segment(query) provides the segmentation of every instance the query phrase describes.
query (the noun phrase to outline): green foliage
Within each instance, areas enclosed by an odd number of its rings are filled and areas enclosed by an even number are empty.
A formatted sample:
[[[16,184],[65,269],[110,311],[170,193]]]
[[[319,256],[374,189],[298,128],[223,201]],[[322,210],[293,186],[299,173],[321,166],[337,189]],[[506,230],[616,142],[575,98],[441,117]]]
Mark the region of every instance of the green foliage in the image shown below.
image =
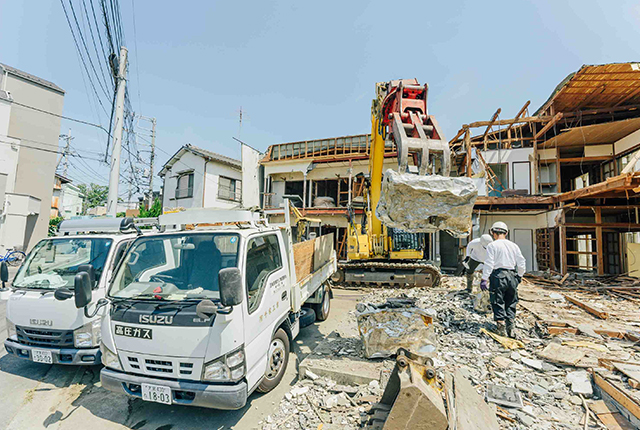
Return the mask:
[[[156,198],[153,203],[149,209],[145,209],[143,205],[140,206],[140,213],[139,217],[143,218],[152,217],[157,217],[161,215],[162,213],[162,204],[160,200],[161,199]]]
[[[48,236],[54,236],[56,235],[58,226],[63,219],[63,217],[57,216],[59,217],[54,217],[50,218],[48,232]]]
[[[108,195],[108,186],[103,186],[92,183],[88,186],[85,184],[79,184],[78,187],[81,193],[84,197],[83,204],[83,213],[88,209],[96,207],[105,205],[107,201]]]
[[[118,212],[116,215],[116,217],[124,217],[126,216],[126,212]]]

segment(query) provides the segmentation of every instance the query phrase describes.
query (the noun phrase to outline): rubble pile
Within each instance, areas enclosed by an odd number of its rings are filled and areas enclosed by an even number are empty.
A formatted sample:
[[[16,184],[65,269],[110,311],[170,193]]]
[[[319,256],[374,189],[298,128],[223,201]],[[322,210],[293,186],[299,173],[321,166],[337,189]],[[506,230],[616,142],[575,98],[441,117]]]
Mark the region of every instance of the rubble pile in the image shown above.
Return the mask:
[[[542,283],[523,282],[519,287],[520,303],[517,320],[518,341],[494,335],[490,313],[482,314],[474,309],[472,297],[462,292],[466,279],[459,277],[444,277],[440,288],[372,289],[360,300],[369,308],[384,304],[388,299],[400,296],[415,300],[415,307],[435,311],[434,324],[438,348],[433,360],[439,376],[459,370],[494,409],[503,429],[565,429],[606,428],[601,424],[599,411],[606,407],[600,399],[611,400],[601,389],[612,390],[612,386],[640,406],[640,348],[636,330],[640,325],[637,304],[622,298],[573,294],[569,299]],[[344,387],[328,379],[301,374],[300,380],[280,403],[278,412],[269,417],[264,424],[264,429],[287,428],[315,428],[323,422],[323,428],[362,428],[368,420],[368,413],[384,389],[384,383]],[[337,337],[326,343],[326,353],[363,358],[361,339]],[[358,312],[355,308],[348,317],[348,324],[356,324]],[[591,409],[588,427],[583,426],[587,407]],[[304,389],[304,396],[296,395]]]

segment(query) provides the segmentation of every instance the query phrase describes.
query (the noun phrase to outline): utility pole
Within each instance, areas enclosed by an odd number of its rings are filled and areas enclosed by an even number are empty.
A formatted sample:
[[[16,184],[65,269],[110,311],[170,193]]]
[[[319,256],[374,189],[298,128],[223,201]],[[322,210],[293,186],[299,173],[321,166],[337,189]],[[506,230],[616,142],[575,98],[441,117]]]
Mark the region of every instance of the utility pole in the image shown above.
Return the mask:
[[[155,117],[152,118],[141,115],[138,115],[138,118],[151,122],[151,134],[150,153],[149,176],[148,190],[147,201],[147,208],[150,208],[153,203],[153,188],[155,151],[155,147],[156,129],[157,121]]]
[[[125,47],[121,47],[118,68],[118,74],[116,78],[117,84],[115,126],[114,131],[112,152],[107,205],[107,215],[115,217],[117,212],[118,192],[120,173],[120,161],[124,120],[124,110],[127,60],[128,51]]]
[[[61,157],[57,165],[56,172],[62,163],[63,169],[63,174],[66,178],[68,169],[69,162],[68,158],[71,152],[70,149],[70,143],[73,138],[71,135],[71,129],[69,129],[68,135],[60,135],[60,138],[66,139],[66,144],[61,155]]]

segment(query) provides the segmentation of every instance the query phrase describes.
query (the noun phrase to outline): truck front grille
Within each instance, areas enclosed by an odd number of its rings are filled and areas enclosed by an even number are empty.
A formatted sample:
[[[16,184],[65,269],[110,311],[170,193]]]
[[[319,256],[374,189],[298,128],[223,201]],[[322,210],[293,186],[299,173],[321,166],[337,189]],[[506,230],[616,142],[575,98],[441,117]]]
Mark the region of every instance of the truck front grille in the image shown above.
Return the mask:
[[[17,335],[19,343],[30,346],[35,346],[61,348],[74,348],[73,334],[73,330],[64,330],[42,329],[28,327],[16,326]]]
[[[133,353],[126,351],[120,351],[124,366],[126,371],[130,371],[137,374],[157,376],[165,378],[186,379],[199,379],[201,372],[201,364],[199,359],[164,357],[153,356],[149,358],[137,353]]]

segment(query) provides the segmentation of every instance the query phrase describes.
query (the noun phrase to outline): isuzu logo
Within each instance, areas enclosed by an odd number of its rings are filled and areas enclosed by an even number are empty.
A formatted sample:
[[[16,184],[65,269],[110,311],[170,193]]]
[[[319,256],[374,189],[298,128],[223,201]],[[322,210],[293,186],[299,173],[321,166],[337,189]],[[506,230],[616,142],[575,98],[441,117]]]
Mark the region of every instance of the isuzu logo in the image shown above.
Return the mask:
[[[30,324],[33,325],[46,326],[51,327],[53,326],[53,322],[52,320],[38,319],[30,319]]]
[[[171,325],[173,322],[173,316],[157,315],[139,315],[139,322],[142,324],[158,324]]]

